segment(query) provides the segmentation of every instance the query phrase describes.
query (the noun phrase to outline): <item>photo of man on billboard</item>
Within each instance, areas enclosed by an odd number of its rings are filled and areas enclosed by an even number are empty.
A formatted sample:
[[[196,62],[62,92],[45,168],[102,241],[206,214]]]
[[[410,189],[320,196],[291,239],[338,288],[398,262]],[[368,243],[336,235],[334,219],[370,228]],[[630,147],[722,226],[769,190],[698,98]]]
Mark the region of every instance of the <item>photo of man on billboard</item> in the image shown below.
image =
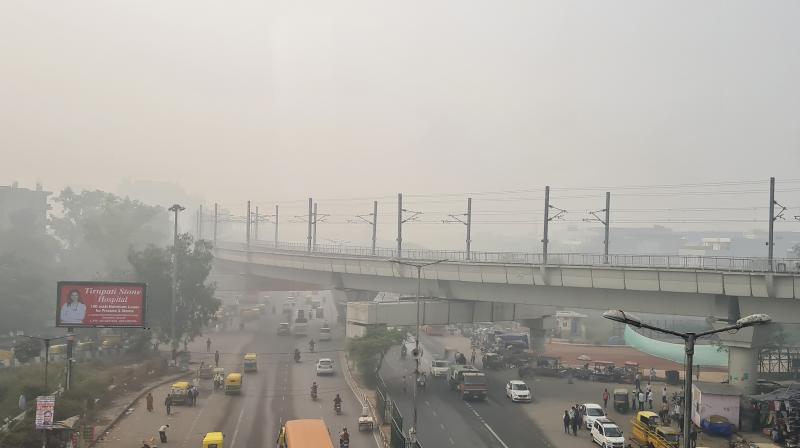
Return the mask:
[[[80,293],[77,289],[71,289],[66,300],[63,304],[60,311],[60,320],[62,324],[74,324],[81,325],[86,315],[86,306],[81,298]]]

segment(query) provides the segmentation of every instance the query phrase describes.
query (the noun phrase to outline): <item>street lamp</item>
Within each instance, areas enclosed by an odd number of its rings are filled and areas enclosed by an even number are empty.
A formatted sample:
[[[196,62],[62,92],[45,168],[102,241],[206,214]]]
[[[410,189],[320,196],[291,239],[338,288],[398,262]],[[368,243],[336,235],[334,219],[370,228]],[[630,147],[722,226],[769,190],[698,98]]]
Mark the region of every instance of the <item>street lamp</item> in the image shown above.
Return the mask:
[[[32,336],[22,335],[22,337],[40,341],[44,344],[45,348],[44,383],[45,394],[49,394],[48,387],[48,377],[49,355],[49,351],[52,341],[68,338],[70,336],[64,336],[49,338],[45,338]],[[69,359],[68,362],[72,362]]]
[[[409,435],[412,440],[416,442],[417,432],[417,382],[419,378],[420,354],[419,331],[420,333],[420,307],[421,285],[421,272],[423,268],[433,265],[448,261],[444,259],[426,263],[414,263],[396,260],[391,260],[398,264],[413,267],[417,269],[418,285],[417,289],[416,302],[417,307],[416,320],[415,348],[412,354],[415,359],[415,368],[414,383],[412,386],[413,418],[412,426],[409,430]]]
[[[643,322],[637,317],[620,310],[610,310],[603,313],[603,317],[621,323],[672,335],[682,338],[685,342],[686,363],[684,399],[683,442],[683,447],[688,448],[689,444],[692,400],[692,371],[695,340],[700,337],[728,331],[737,331],[743,328],[768,323],[772,320],[768,314],[754,314],[738,319],[735,324],[718,329],[699,332],[682,333],[653,326]]]
[[[176,203],[167,210],[174,212],[173,254],[172,280],[171,305],[170,313],[171,319],[171,329],[172,349],[173,355],[177,347],[175,315],[177,289],[177,274],[178,256],[177,252],[178,244],[178,213],[186,208]]]

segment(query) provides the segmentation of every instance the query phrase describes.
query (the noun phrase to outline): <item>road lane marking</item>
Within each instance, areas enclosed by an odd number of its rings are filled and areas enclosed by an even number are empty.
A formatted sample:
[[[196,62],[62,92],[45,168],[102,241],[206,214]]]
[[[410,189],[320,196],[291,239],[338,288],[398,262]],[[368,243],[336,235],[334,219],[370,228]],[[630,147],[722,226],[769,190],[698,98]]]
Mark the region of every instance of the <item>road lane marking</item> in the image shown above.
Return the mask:
[[[231,444],[231,448],[234,448],[235,446],[243,416],[245,410],[244,403],[243,405],[236,423],[234,432]]]
[[[194,418],[186,437],[185,437],[183,441],[184,445],[187,442],[189,435],[194,433],[194,429],[205,409],[205,406],[203,406]]]
[[[437,416],[438,415],[435,410],[430,411],[432,412],[433,416]]]
[[[445,428],[443,424],[441,423],[440,422],[440,426],[443,431]]]
[[[484,426],[504,448],[509,448],[505,443],[493,429],[488,424],[482,417],[469,403],[465,403],[468,407]]]
[[[451,445],[454,445],[454,441],[451,436],[450,438],[449,436],[449,441]]]

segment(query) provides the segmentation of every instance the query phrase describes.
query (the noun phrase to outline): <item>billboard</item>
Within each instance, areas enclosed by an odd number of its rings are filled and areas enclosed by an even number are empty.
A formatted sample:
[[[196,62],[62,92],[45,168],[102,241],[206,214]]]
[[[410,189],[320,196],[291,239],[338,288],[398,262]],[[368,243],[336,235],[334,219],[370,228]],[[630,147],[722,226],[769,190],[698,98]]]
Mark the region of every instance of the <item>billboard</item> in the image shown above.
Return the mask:
[[[38,396],[36,402],[35,427],[37,429],[52,429],[53,425],[54,416],[55,396]]]
[[[116,327],[143,328],[145,324],[146,285],[142,283],[118,282],[99,282],[63,281],[58,283],[57,296],[56,327]]]

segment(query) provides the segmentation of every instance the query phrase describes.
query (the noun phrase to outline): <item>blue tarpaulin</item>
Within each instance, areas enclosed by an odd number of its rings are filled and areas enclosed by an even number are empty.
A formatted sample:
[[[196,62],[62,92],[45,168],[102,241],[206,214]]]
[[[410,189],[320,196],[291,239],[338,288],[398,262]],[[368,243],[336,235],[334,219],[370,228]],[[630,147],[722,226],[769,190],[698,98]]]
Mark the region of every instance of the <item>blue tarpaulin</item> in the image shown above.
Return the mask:
[[[685,363],[685,348],[684,344],[678,344],[661,341],[645,337],[626,325],[624,333],[624,338],[626,344],[643,352],[663,359],[667,359],[679,363]],[[726,347],[720,347],[716,345],[695,345],[694,360],[693,364],[697,365],[719,367],[728,367],[728,351]]]

